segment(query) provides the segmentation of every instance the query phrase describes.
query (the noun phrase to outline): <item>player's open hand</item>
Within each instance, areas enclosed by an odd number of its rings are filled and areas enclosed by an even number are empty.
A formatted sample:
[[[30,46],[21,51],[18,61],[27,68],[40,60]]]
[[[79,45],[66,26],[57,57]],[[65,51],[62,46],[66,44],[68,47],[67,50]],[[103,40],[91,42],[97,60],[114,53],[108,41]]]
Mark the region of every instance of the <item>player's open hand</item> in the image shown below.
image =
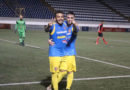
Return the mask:
[[[53,46],[55,43],[51,40],[53,39],[48,39],[48,44]]]
[[[55,22],[55,18],[52,18],[51,22],[48,23],[49,26],[53,26],[51,25]]]
[[[76,27],[78,25],[76,21],[74,19],[72,22]]]

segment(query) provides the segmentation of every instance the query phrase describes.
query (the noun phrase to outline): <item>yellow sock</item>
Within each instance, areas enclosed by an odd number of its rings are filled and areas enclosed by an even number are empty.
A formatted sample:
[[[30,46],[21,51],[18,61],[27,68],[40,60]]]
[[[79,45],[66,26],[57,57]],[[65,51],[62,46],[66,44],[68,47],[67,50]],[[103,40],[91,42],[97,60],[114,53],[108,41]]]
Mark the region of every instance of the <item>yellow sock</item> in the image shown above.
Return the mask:
[[[71,85],[72,85],[73,79],[74,75],[73,77],[73,72],[72,72],[68,74],[67,77],[67,85],[66,89],[70,89]]]
[[[53,73],[52,76],[52,82],[53,88],[54,90],[58,90],[58,73]]]
[[[62,79],[67,73],[67,71],[62,71],[64,72],[59,72],[58,77],[58,84]]]

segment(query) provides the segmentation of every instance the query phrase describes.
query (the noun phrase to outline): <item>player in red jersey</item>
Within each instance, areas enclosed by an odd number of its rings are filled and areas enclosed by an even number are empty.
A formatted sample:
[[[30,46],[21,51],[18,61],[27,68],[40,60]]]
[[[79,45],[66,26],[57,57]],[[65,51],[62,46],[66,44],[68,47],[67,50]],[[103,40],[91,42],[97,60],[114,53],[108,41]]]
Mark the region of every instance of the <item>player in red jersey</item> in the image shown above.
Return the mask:
[[[103,26],[104,22],[102,21],[100,25],[99,23],[98,30],[98,36],[96,41],[96,45],[100,44],[99,43],[99,41],[100,37],[101,37],[105,45],[106,44],[107,46],[107,43],[104,38],[103,35],[102,31],[103,33]]]

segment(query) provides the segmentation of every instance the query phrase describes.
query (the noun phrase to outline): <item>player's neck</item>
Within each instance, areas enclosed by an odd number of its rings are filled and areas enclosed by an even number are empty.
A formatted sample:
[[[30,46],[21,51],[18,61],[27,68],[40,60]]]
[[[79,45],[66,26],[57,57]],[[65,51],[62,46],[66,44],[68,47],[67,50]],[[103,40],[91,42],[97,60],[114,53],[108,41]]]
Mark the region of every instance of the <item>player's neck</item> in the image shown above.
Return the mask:
[[[69,24],[67,21],[67,26],[69,27],[73,24]]]
[[[62,22],[61,24],[57,22],[57,25],[58,23],[61,27],[63,24]]]
[[[23,19],[20,19],[21,22]]]

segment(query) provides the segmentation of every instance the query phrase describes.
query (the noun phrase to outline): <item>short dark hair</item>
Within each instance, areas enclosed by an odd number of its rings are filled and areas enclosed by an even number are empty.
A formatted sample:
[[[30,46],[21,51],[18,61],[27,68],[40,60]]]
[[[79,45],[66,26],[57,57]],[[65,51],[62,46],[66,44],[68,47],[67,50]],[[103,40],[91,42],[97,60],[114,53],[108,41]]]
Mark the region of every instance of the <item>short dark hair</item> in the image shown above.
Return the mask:
[[[54,16],[55,18],[57,13],[61,13],[64,14],[63,11],[57,10],[59,11],[55,11],[55,12]]]
[[[73,11],[69,11],[67,14],[67,15],[70,14],[74,15],[75,17],[75,13]]]
[[[19,16],[24,16],[21,14],[19,14]]]

